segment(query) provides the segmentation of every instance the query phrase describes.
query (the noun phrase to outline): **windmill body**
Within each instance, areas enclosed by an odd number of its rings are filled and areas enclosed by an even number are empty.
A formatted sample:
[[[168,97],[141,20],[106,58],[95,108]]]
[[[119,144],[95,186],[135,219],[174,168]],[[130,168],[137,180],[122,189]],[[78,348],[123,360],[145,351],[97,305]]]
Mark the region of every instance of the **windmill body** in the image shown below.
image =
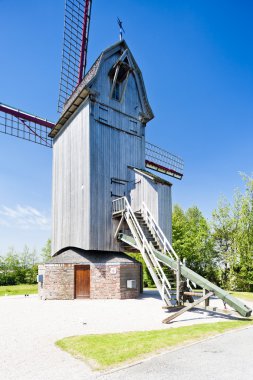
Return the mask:
[[[171,184],[146,170],[146,149],[145,132],[147,123],[154,117],[149,104],[141,72],[125,41],[120,41],[103,52],[96,61],[65,105],[62,115],[50,134],[53,140],[53,197],[52,260],[39,268],[40,297],[46,299],[99,298],[137,298],[142,288],[141,264],[126,254],[127,249],[117,238],[119,232],[131,233],[127,222],[112,216],[114,201],[126,199],[133,212],[140,213],[143,201],[160,225],[167,238],[171,240]],[[129,247],[131,252],[136,249]]]
[[[141,73],[126,43],[122,41],[103,52],[70,99],[63,124],[58,123],[51,133],[54,137],[53,144],[53,214],[52,251],[54,255],[67,247],[77,247],[85,250],[102,251],[121,251],[121,245],[114,237],[117,224],[112,218],[112,200],[126,195],[135,212],[141,208],[142,200],[146,203],[169,239],[171,235],[171,210],[170,183],[159,179],[146,171],[145,166],[145,134],[146,124],[153,116],[147,97]],[[84,96],[84,90],[88,94],[72,114],[68,111],[80,96]]]

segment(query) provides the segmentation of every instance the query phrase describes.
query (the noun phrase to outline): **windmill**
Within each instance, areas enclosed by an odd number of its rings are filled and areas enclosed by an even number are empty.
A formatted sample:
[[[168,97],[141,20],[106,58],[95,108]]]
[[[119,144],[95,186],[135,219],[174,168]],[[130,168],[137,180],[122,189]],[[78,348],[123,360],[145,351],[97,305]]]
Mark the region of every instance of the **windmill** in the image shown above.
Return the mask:
[[[60,85],[57,109],[60,114],[67,101],[84,78],[86,69],[88,45],[92,0],[65,0],[65,10],[64,31]],[[6,134],[48,147],[52,148],[53,141],[49,134],[54,127],[55,123],[22,110],[16,107],[10,106],[0,102],[0,133]],[[183,160],[180,158],[161,149],[150,143],[146,143],[146,166],[149,168],[179,179],[183,177]],[[122,39],[124,30],[122,25],[122,21],[118,18],[118,22],[120,29],[120,39]]]
[[[65,22],[60,89],[58,104],[59,119],[56,123],[0,103],[0,132],[53,148],[53,204],[52,259],[44,265],[39,266],[39,296],[44,299],[100,298],[138,298],[142,286],[141,263],[125,253],[139,251],[165,304],[170,308],[182,304],[187,297],[192,303],[171,317],[164,319],[165,324],[178,315],[203,301],[207,304],[210,297],[216,295],[244,316],[250,316],[252,310],[182,264],[171,244],[171,182],[157,176],[153,171],[179,179],[183,177],[183,160],[145,140],[145,130],[148,123],[154,116],[148,100],[144,82],[140,69],[123,37],[122,21],[118,19],[121,40],[103,51],[86,74],[86,66],[89,30],[92,0],[65,0]],[[185,280],[191,281],[204,289],[204,296],[193,302],[192,295],[196,295]],[[168,267],[170,275],[164,271],[164,265]]]
[[[65,9],[64,32],[58,110],[60,117],[57,124],[10,106],[0,103],[0,132],[36,143],[50,148],[54,146],[53,181],[53,212],[52,255],[59,259],[59,252],[65,252],[66,248],[73,246],[91,252],[106,252],[128,251],[117,239],[118,234],[126,224],[122,217],[118,223],[117,217],[119,212],[116,200],[128,196],[133,208],[138,209],[143,199],[136,195],[139,191],[149,192],[155,190],[151,197],[154,207],[153,211],[165,231],[164,239],[171,238],[171,195],[171,184],[155,175],[145,171],[145,168],[179,179],[183,177],[183,160],[145,140],[145,125],[154,117],[148,101],[141,72],[123,38],[124,31],[122,21],[118,18],[120,33],[120,42],[101,54],[87,74],[86,72],[87,54],[92,0],[65,0]],[[69,173],[75,173],[75,167],[68,167],[70,161],[75,161],[76,157],[64,161],[69,152],[62,153],[62,147],[58,148],[59,134],[64,134],[63,130],[68,123],[77,113],[88,97],[91,114],[95,108],[95,100],[98,92],[88,85],[101,68],[107,56],[114,61],[107,78],[101,78],[101,83],[110,81],[110,98],[115,107],[108,108],[108,104],[98,103],[97,116],[101,125],[112,128],[113,121],[109,121],[109,112],[112,118],[120,118],[119,124],[123,124],[121,138],[113,136],[109,138],[115,141],[115,147],[125,144],[119,150],[115,150],[114,157],[116,163],[126,154],[120,169],[116,166],[112,170],[115,174],[107,173],[108,184],[104,188],[106,196],[97,190],[96,197],[92,199],[96,186],[95,182],[89,196],[82,197],[87,185],[84,180],[74,185],[78,190],[72,199],[73,188],[59,179],[59,169],[67,168],[62,178],[67,178]],[[144,251],[143,255],[160,290],[161,273],[157,275],[153,264]],[[81,152],[82,158],[77,158],[82,164],[82,169],[90,178],[91,183],[93,177],[84,164],[90,157],[84,156],[80,146],[76,148]],[[136,104],[128,106],[123,102],[131,88],[131,99],[135,97]],[[50,297],[61,298],[58,291],[52,291],[52,284],[48,285]],[[94,211],[86,213],[83,209],[89,197],[88,206]],[[103,208],[105,214],[96,221],[96,214],[100,213]],[[76,284],[82,274],[74,271]],[[135,159],[130,159],[132,147],[136,152]],[[147,190],[137,187],[142,181]],[[102,205],[95,211],[97,205],[102,198]],[[102,153],[98,165],[103,165]],[[85,128],[91,128],[91,119]],[[114,125],[112,129],[116,131],[121,129]],[[104,151],[103,141],[99,150]],[[75,296],[78,297],[79,290],[75,290]],[[46,289],[46,274],[43,282]],[[89,142],[86,151],[91,150]],[[67,145],[72,140],[69,135]],[[161,216],[167,212],[168,218]],[[135,265],[128,260],[128,265]],[[95,174],[95,166],[91,169]],[[130,293],[136,295],[136,290]],[[112,217],[112,203],[114,212]],[[45,274],[45,268],[41,271]],[[130,111],[126,112],[127,106]]]

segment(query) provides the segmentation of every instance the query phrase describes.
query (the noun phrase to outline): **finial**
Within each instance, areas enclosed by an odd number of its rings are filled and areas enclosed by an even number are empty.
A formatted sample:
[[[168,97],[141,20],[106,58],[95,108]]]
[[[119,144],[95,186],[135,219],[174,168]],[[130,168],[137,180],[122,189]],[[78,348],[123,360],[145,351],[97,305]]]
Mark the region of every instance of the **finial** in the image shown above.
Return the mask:
[[[125,31],[123,27],[123,23],[119,18],[118,16],[118,19],[117,19],[120,30],[119,37],[121,42],[123,38],[123,31],[125,34]]]

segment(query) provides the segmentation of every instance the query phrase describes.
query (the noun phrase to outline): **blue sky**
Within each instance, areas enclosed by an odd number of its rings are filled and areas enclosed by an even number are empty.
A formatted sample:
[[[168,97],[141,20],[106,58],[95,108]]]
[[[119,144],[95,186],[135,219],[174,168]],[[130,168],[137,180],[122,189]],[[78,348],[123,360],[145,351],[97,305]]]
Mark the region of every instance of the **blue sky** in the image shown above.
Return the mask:
[[[208,218],[222,193],[231,200],[235,187],[242,187],[239,171],[252,174],[253,108],[253,30],[252,25],[253,3],[248,0],[204,0],[133,0],[117,1],[93,0],[88,65],[92,63],[100,52],[118,39],[117,17],[123,18],[126,33],[125,38],[142,70],[150,102],[156,117],[147,127],[147,140],[183,157],[185,161],[185,178],[181,181],[173,181],[173,201],[186,208],[196,204]],[[1,37],[0,64],[0,101],[54,121],[58,118],[56,111],[59,82],[63,31],[64,0],[0,0],[0,33]],[[5,252],[8,247],[13,246],[20,251],[26,242],[32,248],[40,249],[50,235],[51,205],[51,164],[52,154],[51,149],[0,134],[0,254]]]

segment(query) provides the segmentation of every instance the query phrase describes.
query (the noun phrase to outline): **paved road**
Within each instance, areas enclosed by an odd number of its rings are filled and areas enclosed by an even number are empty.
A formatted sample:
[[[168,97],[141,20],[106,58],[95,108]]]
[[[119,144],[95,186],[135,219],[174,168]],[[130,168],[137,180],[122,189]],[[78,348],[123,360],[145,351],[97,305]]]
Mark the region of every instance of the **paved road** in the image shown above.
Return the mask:
[[[137,365],[103,376],[99,376],[99,379],[105,379],[114,380],[118,379],[123,380],[129,379],[138,380],[215,380],[232,380],[253,379],[253,328],[249,328],[244,330],[228,333],[219,337],[165,354],[149,360]]]

